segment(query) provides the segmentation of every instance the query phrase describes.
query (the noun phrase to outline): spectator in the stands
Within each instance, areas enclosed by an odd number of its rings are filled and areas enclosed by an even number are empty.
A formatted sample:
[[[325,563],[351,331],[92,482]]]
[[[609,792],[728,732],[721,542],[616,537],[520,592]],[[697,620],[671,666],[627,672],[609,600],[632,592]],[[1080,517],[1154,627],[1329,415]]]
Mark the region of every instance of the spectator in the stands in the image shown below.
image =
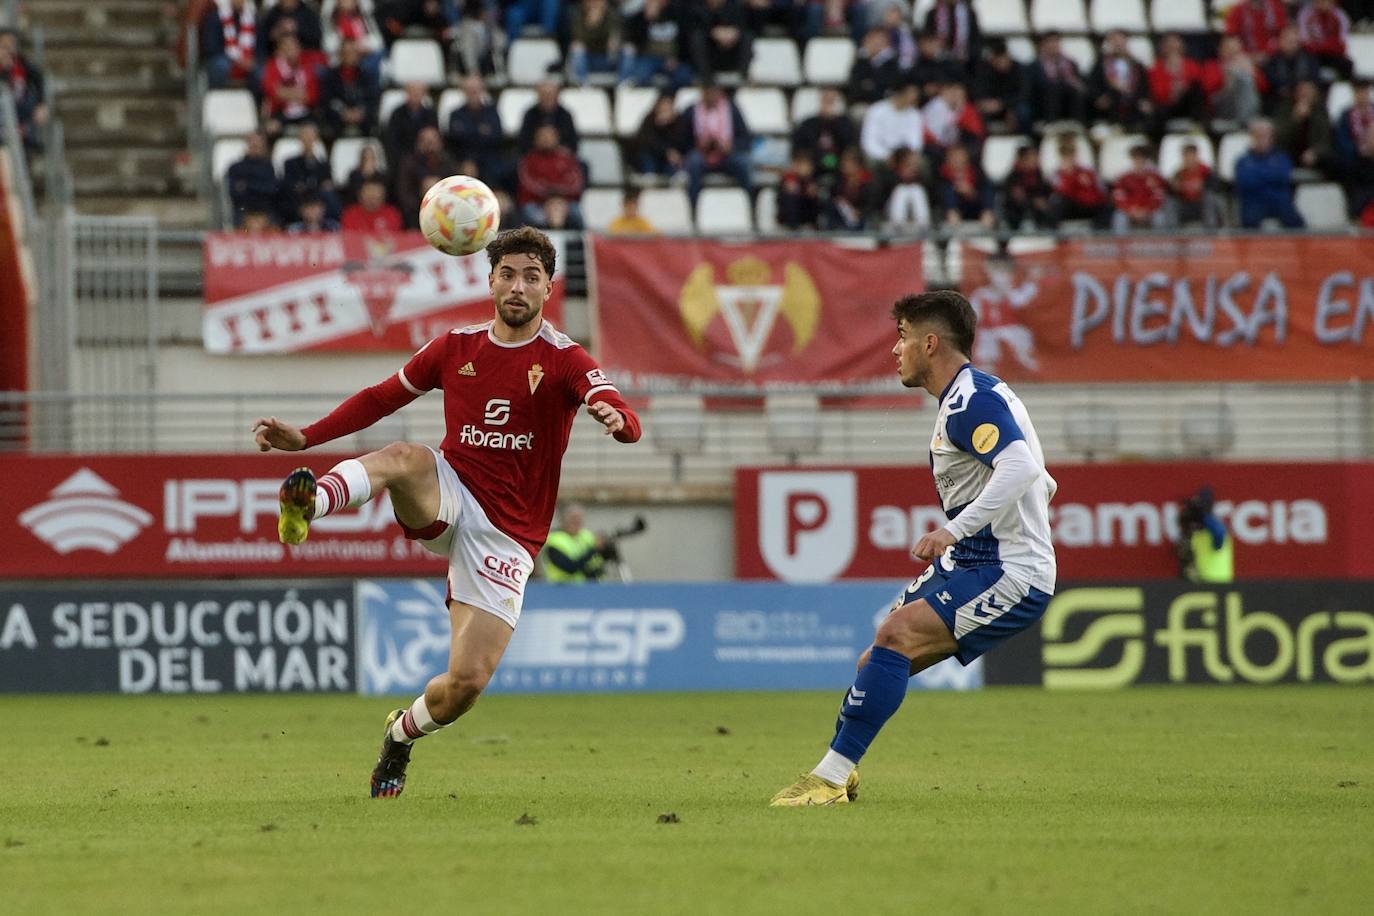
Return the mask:
[[[505,186],[511,183],[513,175],[510,159],[505,150],[505,139],[496,106],[487,98],[485,84],[481,76],[471,75],[463,79],[464,104],[452,111],[447,128],[448,147],[458,160],[474,160],[484,181],[492,186]]]
[[[1303,48],[1316,59],[1320,66],[1333,68],[1342,79],[1350,79],[1353,72],[1353,63],[1348,55],[1347,38],[1350,28],[1350,17],[1332,0],[1310,0],[1302,8],[1296,20]]]
[[[740,0],[692,0],[687,15],[688,43],[692,65],[701,77],[708,80],[721,73],[747,73],[752,47],[752,35],[748,32],[743,8]]]
[[[386,185],[378,177],[364,180],[360,187],[357,202],[345,209],[341,221],[341,226],[344,231],[361,232],[399,232],[402,228],[402,219],[399,210],[387,200]]]
[[[619,10],[607,0],[583,0],[569,12],[571,39],[568,49],[568,61],[571,80],[578,85],[586,85],[591,73],[612,74],[619,72],[622,43],[622,22]]]
[[[651,221],[642,215],[639,205],[640,199],[640,191],[638,187],[631,186],[624,189],[621,212],[608,225],[606,231],[610,234],[654,234],[658,231]]]
[[[1278,48],[1262,68],[1267,85],[1266,107],[1269,112],[1275,113],[1284,105],[1291,104],[1297,85],[1303,81],[1320,82],[1319,66],[1315,58],[1302,48],[1297,27],[1290,24],[1284,28],[1280,34]]]
[[[268,135],[275,138],[287,128],[318,118],[319,86],[314,70],[302,61],[300,44],[293,36],[285,36],[278,43],[277,52],[264,67],[262,75],[263,113],[264,128]]]
[[[926,146],[936,158],[942,156],[943,151],[955,145],[963,146],[972,155],[977,156],[986,134],[986,129],[977,111],[967,100],[967,90],[962,83],[953,82],[945,85],[937,96],[929,101],[922,109]]]
[[[1075,63],[1063,53],[1060,33],[1051,31],[1040,36],[1036,60],[1028,66],[1023,86],[1026,117],[1032,125],[1068,120],[1082,123],[1086,117],[1086,85]]]
[[[866,33],[851,68],[848,85],[848,99],[853,104],[872,104],[884,98],[900,84],[901,76],[895,53],[886,31],[880,28],[872,28]]]
[[[924,121],[920,111],[916,106],[919,91],[915,85],[907,84],[898,88],[886,99],[871,106],[865,114],[861,132],[861,145],[864,153],[872,163],[885,163],[896,149],[905,148],[919,153],[924,147]]]
[[[1352,83],[1353,94],[1352,105],[1339,115],[1335,131],[1335,144],[1337,152],[1344,166],[1352,163],[1362,140],[1374,127],[1374,102],[1370,80],[1358,79]]]
[[[237,226],[239,232],[249,235],[275,234],[278,230],[269,212],[260,210],[251,210],[243,212]]]
[[[674,91],[692,82],[692,70],[684,62],[682,13],[677,0],[645,0],[642,8],[625,19],[624,29],[625,45],[622,57],[621,79],[630,81],[639,86],[650,86],[660,74],[666,78],[670,89]]]
[[[996,133],[1014,133],[1020,130],[1018,109],[1022,96],[1022,69],[1010,55],[1004,38],[994,37],[985,40],[983,58],[977,62],[973,84],[974,103],[989,130]]]
[[[1297,83],[1292,99],[1279,107],[1275,120],[1276,146],[1288,154],[1296,167],[1326,171],[1335,171],[1333,130],[1330,118],[1317,83],[1312,80]]]
[[[376,115],[380,97],[379,88],[375,78],[362,64],[360,47],[353,39],[344,39],[339,46],[338,63],[324,72],[321,81],[321,106],[330,137],[372,135],[376,126]]]
[[[1238,37],[1226,34],[1220,39],[1217,59],[1206,61],[1202,71],[1202,83],[1213,117],[1227,122],[1249,122],[1261,112],[1261,97],[1267,87],[1267,82],[1252,57],[1245,52]]]
[[[685,121],[675,110],[672,96],[662,95],[657,99],[636,133],[634,144],[636,170],[644,174],[670,177],[684,169],[684,152],[688,145],[687,131]]]
[[[1078,135],[1067,132],[1059,135],[1056,141],[1058,165],[1055,175],[1054,192],[1051,198],[1051,212],[1056,225],[1065,220],[1090,220],[1096,228],[1106,228],[1110,219],[1110,207],[1107,193],[1095,170],[1077,161]]]
[[[857,147],[848,147],[840,156],[839,171],[831,188],[825,215],[825,228],[835,231],[857,231],[867,228],[875,206],[874,195],[876,188],[873,175],[865,165],[862,154]]]
[[[439,43],[445,57],[449,56],[456,33],[457,14],[451,0],[411,0],[405,34],[421,34]]]
[[[358,163],[350,172],[347,185],[341,195],[345,204],[350,205],[358,201],[362,185],[367,181],[378,181],[385,187],[390,187],[388,177],[381,165],[377,149],[370,144],[361,148]]]
[[[310,194],[301,199],[299,209],[299,219],[289,224],[286,230],[291,234],[337,232],[341,227],[339,222],[328,215],[326,203],[319,195]]]
[[[1018,148],[1013,165],[1004,182],[1002,200],[1002,214],[1008,229],[1019,230],[1027,220],[1036,228],[1052,227],[1055,223],[1051,202],[1053,189],[1044,177],[1037,147],[1028,144]]]
[[[437,127],[437,115],[431,105],[427,87],[421,82],[410,82],[404,86],[405,100],[391,112],[384,134],[384,142],[388,159],[394,166],[403,157],[413,151],[420,131],[428,127]]]
[[[701,99],[684,112],[686,150],[683,161],[688,178],[688,192],[694,206],[707,173],[724,173],[752,197],[753,189],[750,154],[752,139],[741,113],[721,87],[709,82],[704,87]]]
[[[361,8],[361,0],[336,0],[327,28],[336,36],[341,54],[343,45],[348,42],[354,42],[358,56],[358,63],[371,77],[375,85],[380,86],[380,67],[384,56],[385,46],[381,33],[372,15]]]
[[[495,75],[504,69],[505,34],[499,30],[497,8],[485,0],[463,0],[458,5],[458,18],[452,29],[451,59],[455,70],[462,75]]]
[[[1129,52],[1126,32],[1112,29],[1104,38],[1100,56],[1089,77],[1089,84],[1093,112],[1096,117],[1130,130],[1140,129],[1153,117],[1153,111],[1146,70]]]
[[[948,58],[937,36],[932,33],[921,33],[917,43],[917,54],[910,68],[905,71],[904,79],[917,85],[920,90],[920,101],[923,103],[937,96],[942,86],[950,82],[962,81],[967,78],[960,63]]]
[[[557,129],[560,145],[576,155],[579,144],[579,136],[570,112],[559,101],[559,83],[553,79],[544,79],[536,85],[536,102],[524,114],[517,141],[518,151],[523,154],[533,148],[535,132],[542,126],[551,125]]]
[[[581,226],[581,216],[577,204],[584,188],[584,176],[580,163],[570,150],[560,145],[558,131],[554,126],[545,124],[536,130],[533,149],[520,159],[518,168],[519,184],[518,201],[525,219],[531,226],[551,228],[575,228]],[[556,199],[567,204],[566,220],[559,220],[563,213],[563,204],[553,203]]]
[[[1158,119],[1158,127],[1162,132],[1171,120],[1186,119],[1202,124],[1206,111],[1206,99],[1202,86],[1202,66],[1185,55],[1185,44],[1180,34],[1168,33],[1160,40],[1158,57],[1148,73],[1151,97]]]
[[[779,29],[795,39],[802,41],[806,40],[811,23],[807,8],[810,4],[805,0],[743,0],[746,28],[751,34],[758,35],[770,28]]]
[[[896,53],[899,68],[904,71],[912,69],[917,62],[918,50],[911,23],[909,10],[904,3],[887,3],[877,11],[876,24],[887,32],[890,43]],[[941,51],[937,41],[930,46],[932,55],[940,55]]]
[[[563,4],[562,0],[502,0],[501,6],[504,10],[506,31],[512,40],[521,36],[522,32],[526,25],[537,27],[546,37],[554,37],[557,33],[561,11]]]
[[[942,221],[947,227],[956,228],[971,223],[990,229],[996,225],[992,188],[978,164],[971,159],[968,149],[956,144],[946,150],[943,163],[937,169],[940,206],[942,210]]]
[[[810,156],[805,151],[793,149],[790,166],[783,174],[777,191],[777,221],[780,226],[793,230],[818,228],[821,212],[821,190],[815,178],[814,167]]]
[[[7,86],[13,97],[23,145],[32,153],[43,149],[42,128],[48,123],[49,117],[46,101],[44,77],[41,70],[20,52],[17,34],[12,31],[2,31],[0,35],[0,85]]]
[[[844,102],[838,91],[832,88],[821,90],[818,113],[802,121],[795,129],[792,139],[792,151],[803,151],[811,157],[814,173],[820,179],[828,179],[838,172],[840,154],[857,141],[857,128],[844,109]]]
[[[334,187],[331,167],[317,128],[313,123],[306,122],[300,125],[297,136],[302,145],[302,154],[285,160],[281,185],[283,222],[289,224],[297,219],[299,206],[308,197],[317,197],[325,203],[329,216],[336,217],[340,214],[342,207]]]
[[[440,179],[458,173],[457,165],[445,150],[442,135],[436,126],[425,126],[417,135],[415,149],[411,154],[402,158],[397,168],[395,195],[405,223],[410,228],[418,228],[420,202],[428,186],[425,180],[430,177]]]
[[[1140,229],[1161,229],[1169,227],[1168,184],[1152,163],[1149,148],[1140,143],[1130,150],[1131,168],[1116,179],[1112,192],[1114,206],[1113,227],[1117,233]]]
[[[1259,63],[1263,62],[1267,57],[1277,51],[1279,36],[1288,19],[1283,0],[1239,0],[1225,15],[1225,35],[1238,37],[1244,51]]]
[[[971,74],[980,57],[982,37],[978,17],[969,0],[937,0],[936,5],[927,12],[923,31],[938,38],[947,58],[959,62],[966,74]]]
[[[259,56],[264,58],[275,56],[281,39],[292,34],[299,43],[307,64],[313,65],[324,62],[319,56],[322,48],[323,31],[320,17],[316,10],[302,0],[278,0],[275,4],[268,6],[262,11],[257,28],[259,39]],[[290,24],[285,28],[281,27],[288,20]]]
[[[267,140],[262,133],[254,133],[247,138],[244,158],[229,166],[224,179],[233,211],[235,224],[241,224],[244,213],[251,212],[275,213],[280,195],[280,183],[268,154]]]
[[[205,63],[209,87],[215,89],[242,83],[256,90],[258,77],[257,40],[257,12],[253,0],[219,0],[208,5],[200,25],[199,52]]]
[[[897,231],[916,231],[930,229],[932,222],[931,208],[924,182],[924,169],[922,159],[916,151],[903,148],[893,152],[884,170],[882,180],[885,193],[885,213],[887,228]]]
[[[1295,206],[1292,173],[1293,165],[1287,154],[1274,146],[1274,127],[1268,119],[1258,118],[1249,124],[1250,148],[1235,164],[1235,186],[1239,204],[1241,225],[1246,228],[1258,228],[1265,219],[1276,219],[1285,227],[1300,228],[1306,225]]]
[[[1174,201],[1176,222],[1181,226],[1201,223],[1204,227],[1213,228],[1221,224],[1220,206],[1216,198],[1215,180],[1211,169],[1202,161],[1197,144],[1189,142],[1182,147],[1180,164],[1169,182]]]

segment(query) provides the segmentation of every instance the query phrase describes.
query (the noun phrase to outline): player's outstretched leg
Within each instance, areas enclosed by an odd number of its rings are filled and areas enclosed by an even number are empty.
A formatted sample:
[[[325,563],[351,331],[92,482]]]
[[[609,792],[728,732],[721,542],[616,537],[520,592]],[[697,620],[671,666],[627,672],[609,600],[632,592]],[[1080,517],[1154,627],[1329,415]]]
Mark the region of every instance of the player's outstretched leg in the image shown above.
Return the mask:
[[[340,511],[361,506],[385,489],[391,492],[393,507],[400,521],[418,530],[434,521],[440,504],[434,453],[425,446],[397,442],[356,459],[343,460],[317,480],[309,468],[298,468],[287,477],[280,490],[279,538],[284,544],[299,544],[307,538],[310,522]]]
[[[393,726],[409,711],[405,709],[398,709],[391,712],[386,720],[384,736],[378,761],[372,773],[370,785],[371,797],[395,797],[400,795],[404,788],[411,747],[410,744],[395,740],[392,736]]]
[[[888,719],[898,710],[905,696],[909,676],[953,654],[958,648],[948,627],[923,598],[906,604],[891,613],[879,628],[875,640],[841,706],[840,725],[825,756],[811,772],[773,796],[771,806],[826,806],[846,803],[858,794],[857,764]]]

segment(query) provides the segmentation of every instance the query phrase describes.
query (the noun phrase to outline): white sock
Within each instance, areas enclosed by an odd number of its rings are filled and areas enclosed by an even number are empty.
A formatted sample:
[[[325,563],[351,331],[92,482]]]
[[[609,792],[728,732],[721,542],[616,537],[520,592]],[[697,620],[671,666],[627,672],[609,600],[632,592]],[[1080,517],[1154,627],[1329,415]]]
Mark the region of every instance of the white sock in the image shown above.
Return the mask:
[[[404,714],[396,720],[391,729],[391,737],[398,742],[408,744],[443,727],[433,719],[426,705],[424,696],[422,693]]]
[[[812,770],[812,774],[819,776],[826,781],[835,785],[845,785],[856,764],[833,750],[828,750],[818,765]]]
[[[339,463],[317,481],[313,518],[317,519],[347,508],[354,508],[367,502],[372,497],[370,479],[364,466],[358,459],[348,459]]]

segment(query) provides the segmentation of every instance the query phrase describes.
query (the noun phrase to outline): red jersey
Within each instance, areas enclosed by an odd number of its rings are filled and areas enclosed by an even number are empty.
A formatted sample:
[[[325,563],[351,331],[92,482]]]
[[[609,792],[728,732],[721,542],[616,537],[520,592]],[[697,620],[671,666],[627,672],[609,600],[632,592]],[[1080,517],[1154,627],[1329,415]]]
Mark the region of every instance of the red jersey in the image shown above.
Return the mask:
[[[360,204],[356,203],[344,209],[341,219],[341,228],[345,231],[370,232],[399,232],[402,228],[402,219],[399,210],[392,204],[386,203],[374,211],[369,211]]]
[[[443,389],[446,430],[441,452],[496,527],[536,555],[546,539],[556,504],[562,460],[575,416],[583,404],[604,401],[625,415],[625,428],[614,435],[621,442],[636,442],[641,434],[638,418],[585,350],[545,320],[535,337],[518,344],[501,343],[491,334],[492,321],[442,334],[423,346],[397,374],[349,399],[324,419],[303,429],[308,448],[367,427],[428,391]]]
[[[1152,167],[1139,171],[1130,171],[1120,176],[1113,189],[1113,198],[1117,208],[1124,211],[1143,210],[1153,213],[1159,210],[1167,199],[1168,187],[1163,177]]]

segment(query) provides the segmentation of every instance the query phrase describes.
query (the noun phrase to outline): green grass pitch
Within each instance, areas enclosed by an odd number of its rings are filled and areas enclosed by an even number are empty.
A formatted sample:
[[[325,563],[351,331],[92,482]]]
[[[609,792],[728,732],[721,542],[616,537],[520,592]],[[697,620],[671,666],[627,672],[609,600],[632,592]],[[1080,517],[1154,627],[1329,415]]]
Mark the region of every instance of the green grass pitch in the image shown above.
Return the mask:
[[[1374,690],[1311,688],[1141,689],[1102,695],[1015,689],[911,695],[865,761],[859,803],[831,809],[769,810],[767,797],[820,757],[841,693],[489,697],[457,726],[420,743],[413,756],[409,787],[398,801],[365,797],[387,701],[352,697],[0,697],[6,742],[0,810],[0,909],[7,913],[719,913],[1321,913],[1374,912]]]

